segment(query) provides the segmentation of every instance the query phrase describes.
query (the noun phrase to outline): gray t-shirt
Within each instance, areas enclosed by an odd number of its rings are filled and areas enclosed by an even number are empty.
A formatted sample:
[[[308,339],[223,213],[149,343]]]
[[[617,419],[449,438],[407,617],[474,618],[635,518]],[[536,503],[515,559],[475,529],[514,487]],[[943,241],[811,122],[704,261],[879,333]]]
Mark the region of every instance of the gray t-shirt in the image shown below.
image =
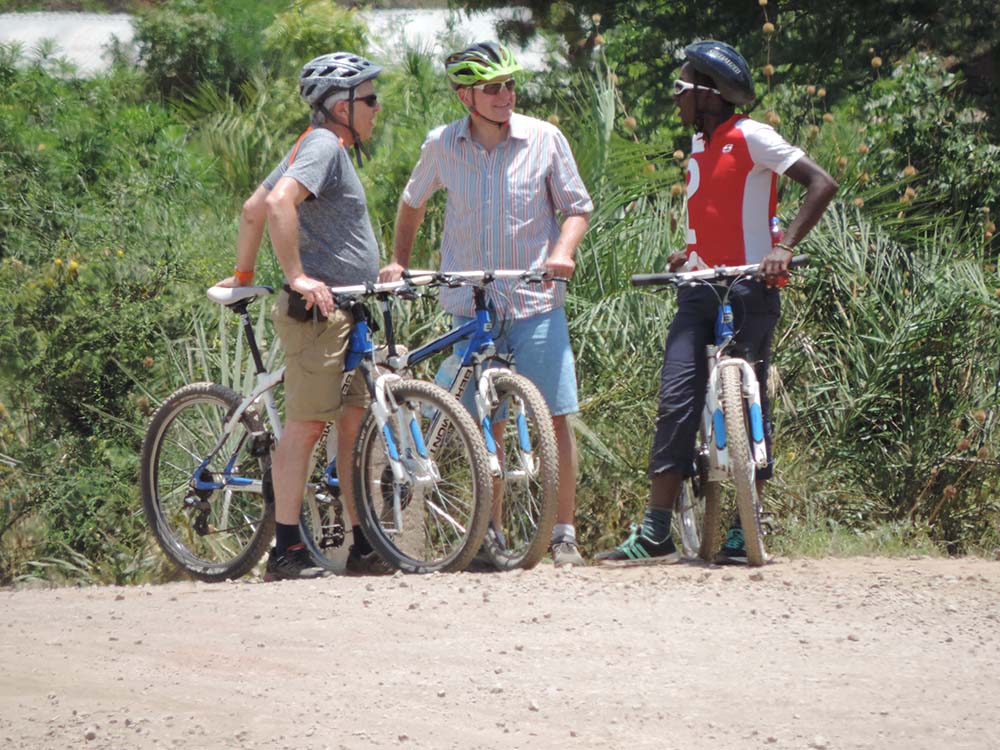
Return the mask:
[[[282,176],[295,179],[312,194],[298,207],[299,227],[299,250],[304,272],[332,286],[355,285],[375,281],[378,273],[379,248],[368,212],[365,193],[349,154],[337,135],[325,128],[315,128],[301,140],[293,162],[289,165],[292,149],[262,184],[272,190]]]

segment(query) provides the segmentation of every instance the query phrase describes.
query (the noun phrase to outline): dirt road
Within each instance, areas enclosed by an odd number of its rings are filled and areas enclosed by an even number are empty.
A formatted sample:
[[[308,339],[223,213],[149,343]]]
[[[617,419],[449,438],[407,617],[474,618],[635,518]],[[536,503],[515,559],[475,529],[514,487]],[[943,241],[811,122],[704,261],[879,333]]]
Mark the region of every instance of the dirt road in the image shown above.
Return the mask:
[[[737,750],[744,748],[1000,748],[1000,562],[978,560],[784,560],[758,571],[684,565],[653,570],[556,570],[546,565],[527,573],[348,579],[287,583],[175,584],[139,587],[0,591],[0,740],[5,748],[110,748],[423,748],[667,748]]]

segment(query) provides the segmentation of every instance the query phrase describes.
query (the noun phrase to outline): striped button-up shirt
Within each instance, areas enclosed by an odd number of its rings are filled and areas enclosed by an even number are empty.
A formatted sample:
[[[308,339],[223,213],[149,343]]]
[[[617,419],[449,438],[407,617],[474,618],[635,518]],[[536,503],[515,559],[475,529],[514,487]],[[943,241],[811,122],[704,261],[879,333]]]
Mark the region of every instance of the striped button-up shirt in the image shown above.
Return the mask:
[[[422,207],[437,189],[448,190],[441,250],[441,271],[532,269],[541,267],[561,233],[556,211],[568,216],[591,213],[593,206],[566,139],[555,125],[515,113],[511,115],[509,137],[490,152],[471,138],[468,117],[430,131],[422,147],[421,154],[403,194],[403,200],[412,208]],[[492,283],[488,293],[503,317],[525,318],[560,307],[565,301],[565,284],[554,284],[549,290],[538,284],[527,285],[505,280]],[[474,315],[471,289],[465,288],[441,290],[441,303],[451,314]]]

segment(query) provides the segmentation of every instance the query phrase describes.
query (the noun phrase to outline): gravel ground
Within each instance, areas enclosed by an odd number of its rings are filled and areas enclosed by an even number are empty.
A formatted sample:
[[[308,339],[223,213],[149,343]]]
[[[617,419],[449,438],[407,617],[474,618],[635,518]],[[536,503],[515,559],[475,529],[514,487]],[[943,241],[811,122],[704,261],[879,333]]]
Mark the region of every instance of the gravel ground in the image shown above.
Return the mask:
[[[0,591],[0,738],[5,748],[199,748],[617,748],[907,748],[1000,748],[1000,562],[980,560],[858,558],[780,561],[759,570],[683,565],[654,569],[554,569],[547,564],[528,572],[372,578],[333,578],[304,582],[157,585]]]

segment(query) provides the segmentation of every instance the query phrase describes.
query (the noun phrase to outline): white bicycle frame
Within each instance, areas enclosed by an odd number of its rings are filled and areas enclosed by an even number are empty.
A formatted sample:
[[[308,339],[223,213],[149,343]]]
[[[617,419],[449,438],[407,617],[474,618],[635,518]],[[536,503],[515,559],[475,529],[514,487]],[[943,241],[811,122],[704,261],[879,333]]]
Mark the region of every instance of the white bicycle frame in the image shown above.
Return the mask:
[[[739,367],[742,374],[742,393],[750,418],[750,434],[754,464],[759,468],[767,466],[767,457],[763,431],[762,411],[759,383],[753,368],[748,362],[740,358],[719,356],[719,347],[710,344],[706,349],[709,372],[709,379],[703,411],[701,428],[704,435],[709,458],[708,481],[722,481],[730,475],[731,468],[729,459],[721,392],[721,373],[723,368]]]

